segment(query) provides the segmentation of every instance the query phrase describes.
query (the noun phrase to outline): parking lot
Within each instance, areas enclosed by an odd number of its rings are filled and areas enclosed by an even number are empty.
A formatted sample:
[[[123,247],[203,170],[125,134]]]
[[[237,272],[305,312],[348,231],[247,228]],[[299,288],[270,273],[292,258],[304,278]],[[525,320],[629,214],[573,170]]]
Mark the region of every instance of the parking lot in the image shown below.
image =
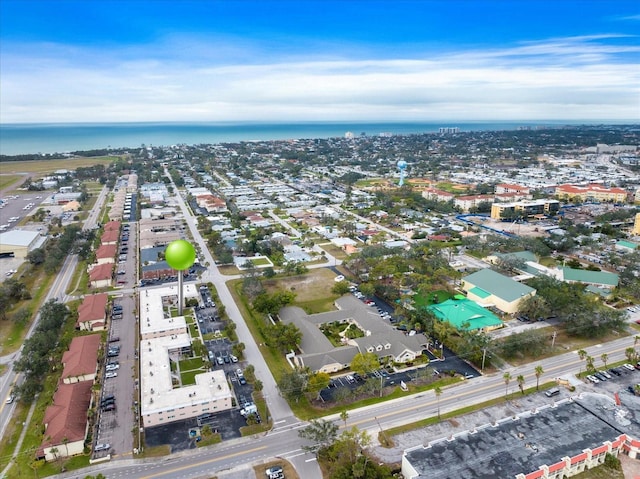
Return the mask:
[[[196,447],[196,439],[189,435],[189,429],[208,424],[214,432],[218,432],[223,440],[241,437],[240,428],[247,425],[247,421],[240,412],[244,405],[252,402],[253,387],[244,377],[244,369],[248,365],[233,354],[233,344],[228,338],[221,336],[226,323],[220,319],[217,308],[207,287],[201,287],[199,305],[193,309],[198,326],[202,334],[212,333],[220,337],[204,340],[213,369],[223,370],[233,390],[236,400],[234,409],[213,414],[206,418],[193,418],[175,422],[169,424],[145,429],[145,442],[147,446],[154,446],[168,444],[173,452]]]
[[[602,371],[584,378],[583,381],[586,389],[595,392],[612,393],[627,392],[634,395],[633,389],[635,385],[640,383],[640,373],[639,366],[634,367],[628,363],[624,366],[620,366]]]
[[[137,393],[133,378],[137,355],[137,348],[134,335],[130,333],[137,328],[134,297],[130,294],[120,294],[116,292],[111,297],[111,308],[108,314],[108,337],[104,360],[99,373],[102,387],[100,393],[94,436],[94,445],[109,445],[101,451],[94,451],[94,457],[102,457],[109,454],[124,454],[132,452],[133,444],[131,426],[137,422]],[[129,287],[135,285],[136,258],[135,247],[130,246],[131,251],[123,262],[118,264],[118,269],[126,272],[118,275],[118,286]],[[136,245],[135,227],[124,224],[119,244]]]

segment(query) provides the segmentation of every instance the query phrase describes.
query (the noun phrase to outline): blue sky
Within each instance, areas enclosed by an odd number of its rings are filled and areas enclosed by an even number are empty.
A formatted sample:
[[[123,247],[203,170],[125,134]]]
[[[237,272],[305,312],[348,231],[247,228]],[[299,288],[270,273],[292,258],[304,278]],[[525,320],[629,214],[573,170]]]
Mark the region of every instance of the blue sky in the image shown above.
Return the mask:
[[[408,0],[276,1],[166,0],[144,1],[112,0],[71,1],[0,0],[0,122],[251,121],[383,121],[572,119],[577,120],[640,120],[640,2],[623,0]]]

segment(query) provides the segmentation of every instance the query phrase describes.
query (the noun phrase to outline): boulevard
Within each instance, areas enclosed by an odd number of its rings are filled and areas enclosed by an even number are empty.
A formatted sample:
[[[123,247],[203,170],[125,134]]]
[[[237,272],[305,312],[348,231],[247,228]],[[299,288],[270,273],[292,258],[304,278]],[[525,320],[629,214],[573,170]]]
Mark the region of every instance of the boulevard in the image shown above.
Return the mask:
[[[167,479],[179,477],[186,479],[204,477],[203,474],[222,474],[226,471],[242,471],[255,464],[275,458],[282,458],[291,461],[301,477],[307,478],[312,466],[317,464],[311,455],[305,453],[300,446],[305,443],[297,434],[308,423],[295,421],[276,425],[274,429],[263,435],[236,440],[203,449],[191,450],[161,459],[137,460],[125,459],[99,465],[80,471],[54,476],[62,479],[81,477],[85,474],[103,473],[108,479],[125,477],[135,479]],[[438,400],[432,390],[415,394],[375,405],[349,411],[348,428],[355,426],[368,432],[376,444],[379,431],[437,415]],[[505,383],[501,371],[494,374],[478,377],[444,389],[439,401],[441,414],[505,396]],[[584,367],[584,360],[580,360],[576,350],[508,371],[514,377],[521,374],[526,378],[525,388],[535,387],[534,366],[541,365],[545,371],[540,378],[540,383],[551,381],[560,376],[579,373]],[[625,360],[625,349],[635,346],[633,337],[625,337],[614,341],[586,348],[587,353],[597,358],[603,353],[608,354],[610,363]],[[345,424],[335,415],[324,418],[333,421],[343,430]],[[519,393],[514,378],[509,385],[509,394]]]

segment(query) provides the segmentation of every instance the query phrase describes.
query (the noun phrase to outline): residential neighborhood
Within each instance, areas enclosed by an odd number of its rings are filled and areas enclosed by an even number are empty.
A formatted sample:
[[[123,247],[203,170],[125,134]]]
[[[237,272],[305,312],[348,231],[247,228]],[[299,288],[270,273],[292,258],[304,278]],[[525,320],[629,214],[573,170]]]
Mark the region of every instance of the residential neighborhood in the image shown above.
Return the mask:
[[[352,134],[340,138],[138,147],[109,151],[108,160],[94,166],[30,176],[2,196],[3,218],[30,200],[34,205],[0,235],[0,270],[2,298],[3,338],[21,337],[1,344],[4,384],[3,433],[24,435],[36,451],[18,451],[19,460],[0,463],[12,475],[22,465],[37,463],[43,477],[85,467],[109,467],[125,457],[142,460],[152,451],[182,452],[211,450],[251,438],[263,440],[278,465],[251,456],[230,468],[240,475],[243,467],[288,468],[319,467],[337,474],[349,461],[322,457],[310,446],[324,427],[328,449],[339,439],[339,428],[366,436],[366,446],[358,446],[373,477],[425,477],[429,470],[443,477],[472,477],[466,468],[487,470],[485,477],[569,477],[604,463],[606,454],[634,459],[639,451],[640,371],[640,135],[632,124],[467,133],[451,127],[420,135]],[[464,430],[394,449],[393,444],[405,444],[407,431],[443,428],[444,414]],[[195,260],[184,269],[173,269],[165,251],[176,240],[186,240],[195,250]],[[497,407],[509,415],[484,425],[460,412],[463,406],[482,410]],[[458,463],[466,447],[475,450],[463,468],[440,468],[440,457]],[[8,423],[13,414],[25,414],[33,407],[30,431]],[[274,433],[298,445],[296,454],[280,455]],[[496,459],[480,445],[492,444],[513,466],[487,465]],[[610,426],[612,410],[629,417],[630,425]],[[12,458],[16,444],[7,442],[4,456]],[[544,424],[557,421],[560,426],[550,432]],[[571,430],[590,431],[578,440]],[[77,201],[72,213],[63,207]],[[299,456],[314,462],[304,467]]]

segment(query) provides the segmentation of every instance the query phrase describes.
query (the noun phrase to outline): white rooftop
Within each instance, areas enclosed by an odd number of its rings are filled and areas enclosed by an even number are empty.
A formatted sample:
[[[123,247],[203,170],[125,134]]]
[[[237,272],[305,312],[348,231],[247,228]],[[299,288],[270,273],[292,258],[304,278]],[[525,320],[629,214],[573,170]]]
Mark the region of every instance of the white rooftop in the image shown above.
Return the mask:
[[[17,229],[15,229],[4,233],[0,233],[0,244],[6,245],[27,247],[32,244],[35,239],[40,236],[40,233],[36,231],[32,231]]]
[[[171,375],[170,352],[174,351],[176,361],[180,358],[179,351],[183,348],[189,347],[191,343],[188,333],[140,341],[140,358],[142,401],[142,412],[143,416],[188,406],[207,404],[215,400],[221,400],[230,396],[231,392],[223,370],[215,370],[195,375],[195,385],[174,388]]]
[[[140,333],[141,337],[179,328],[184,328],[185,333],[187,330],[186,322],[184,316],[172,317],[164,317],[163,298],[170,297],[174,297],[177,306],[178,285],[175,283],[158,288],[153,288],[145,289],[140,292]],[[189,283],[184,285],[184,298],[198,297],[198,290],[194,284]]]

